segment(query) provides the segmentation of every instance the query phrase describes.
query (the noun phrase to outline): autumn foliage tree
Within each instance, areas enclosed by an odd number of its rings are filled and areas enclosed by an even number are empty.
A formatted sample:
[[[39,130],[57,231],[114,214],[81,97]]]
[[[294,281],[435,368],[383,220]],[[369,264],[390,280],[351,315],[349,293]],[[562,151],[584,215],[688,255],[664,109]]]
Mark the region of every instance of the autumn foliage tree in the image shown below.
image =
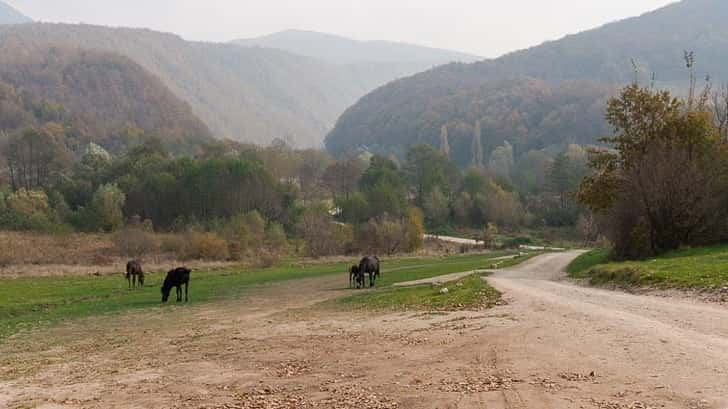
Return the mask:
[[[609,101],[607,118],[616,131],[615,136],[604,139],[612,148],[592,151],[590,157],[591,175],[583,180],[579,194],[580,201],[599,216],[604,230],[614,243],[616,253],[623,257],[639,257],[658,254],[684,246],[716,242],[725,234],[726,203],[728,199],[728,144],[720,136],[705,98],[690,98],[684,101],[674,97],[668,91],[659,91],[634,84],[624,89],[619,96]]]

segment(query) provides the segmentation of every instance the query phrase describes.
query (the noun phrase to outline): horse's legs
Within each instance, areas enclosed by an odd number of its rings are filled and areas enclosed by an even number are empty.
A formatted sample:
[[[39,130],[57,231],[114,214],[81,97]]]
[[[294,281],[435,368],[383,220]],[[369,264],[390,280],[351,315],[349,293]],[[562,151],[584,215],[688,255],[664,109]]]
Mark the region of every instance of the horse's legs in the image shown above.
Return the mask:
[[[131,282],[131,277],[128,273],[126,277],[126,278],[128,282],[128,286],[131,291],[131,287],[132,289],[131,284],[132,286]]]
[[[189,283],[187,283],[189,282],[185,283],[185,302],[188,302],[188,289]]]

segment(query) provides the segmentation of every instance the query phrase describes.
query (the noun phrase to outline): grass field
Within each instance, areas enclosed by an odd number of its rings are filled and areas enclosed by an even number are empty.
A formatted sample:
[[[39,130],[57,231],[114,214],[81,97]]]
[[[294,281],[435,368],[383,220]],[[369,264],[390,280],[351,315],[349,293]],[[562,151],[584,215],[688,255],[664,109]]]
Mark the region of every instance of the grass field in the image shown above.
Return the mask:
[[[341,307],[354,309],[391,310],[426,310],[431,311],[469,309],[480,307],[492,307],[500,298],[500,293],[484,281],[479,274],[473,274],[463,279],[452,282],[440,287],[433,287],[429,285],[403,288],[388,288],[368,293],[354,295],[337,301]],[[448,288],[448,293],[441,293],[441,288]]]
[[[572,277],[588,279],[592,284],[597,285],[612,283],[620,285],[665,288],[698,289],[713,289],[728,286],[728,245],[689,249],[671,252],[656,258],[642,261],[608,262],[608,253],[602,249],[587,253],[574,261],[567,270]]]
[[[464,279],[449,283],[445,286],[449,291],[445,294],[440,293],[440,288],[433,288],[429,285],[401,288],[392,288],[392,284],[443,275],[439,273],[433,274],[429,272],[416,267],[411,270],[386,274],[379,283],[380,290],[355,295],[337,300],[337,304],[342,308],[384,310],[447,310],[470,309],[483,306],[491,306],[500,299],[500,294],[480,278],[480,274],[474,274]],[[543,253],[539,252],[535,252],[508,259],[496,261],[492,260],[483,265],[473,264],[464,259],[461,263],[452,263],[452,272],[464,272],[479,269],[507,268],[521,263]],[[500,255],[493,255],[494,259]]]
[[[567,273],[575,277],[585,273],[594,266],[609,262],[610,251],[606,249],[596,249],[581,255],[572,261],[567,267]]]
[[[147,285],[143,290],[129,291],[126,282],[120,275],[104,276],[23,278],[0,280],[0,340],[21,330],[68,319],[119,312],[133,309],[160,308],[160,287],[163,276],[159,274],[148,274]],[[304,266],[286,265],[257,270],[227,269],[212,271],[194,271],[190,288],[191,304],[240,297],[257,285],[281,281],[340,274],[342,286],[346,281],[347,264],[330,263]],[[382,278],[377,284],[381,287],[398,282],[421,279],[446,274],[488,268],[493,264],[488,260],[513,253],[498,252],[486,254],[430,258],[408,258],[383,260]]]

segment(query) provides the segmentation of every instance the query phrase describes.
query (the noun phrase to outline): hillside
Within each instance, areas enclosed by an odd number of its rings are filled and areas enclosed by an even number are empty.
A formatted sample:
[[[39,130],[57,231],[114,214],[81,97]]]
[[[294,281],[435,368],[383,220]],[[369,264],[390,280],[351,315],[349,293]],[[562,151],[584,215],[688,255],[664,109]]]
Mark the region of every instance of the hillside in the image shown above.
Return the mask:
[[[172,150],[179,152],[193,152],[195,147],[212,139],[210,132],[204,124],[192,114],[189,106],[175,96],[157,79],[126,57],[96,51],[56,48],[19,49],[2,42],[0,51],[0,130],[10,133],[21,128],[55,122],[63,124],[67,135],[76,141],[67,143],[81,147],[92,141],[114,152],[121,151],[137,141],[132,139],[141,132],[157,136]]]
[[[216,137],[266,145],[276,138],[284,139],[292,145],[302,147],[321,147],[324,137],[344,110],[368,92],[396,78],[415,73],[411,68],[397,64],[372,64],[368,63],[340,66],[278,50],[253,47],[249,48],[235,45],[188,42],[177,36],[140,29],[111,28],[85,25],[43,24],[28,24],[0,27],[0,47],[7,43],[18,49],[46,48],[52,45],[71,48],[82,48],[116,53],[126,56],[160,79],[175,95],[190,104],[194,113],[206,123]]]
[[[4,2],[0,1],[0,25],[11,24],[19,24],[32,22],[32,20]]]
[[[481,123],[484,148],[491,149],[507,140],[513,144],[517,155],[536,149],[573,142],[591,143],[610,131],[604,121],[604,101],[619,87],[633,80],[635,76],[631,58],[638,64],[640,81],[646,84],[654,71],[658,85],[684,90],[689,78],[683,59],[683,50],[694,50],[697,61],[696,71],[698,75],[709,73],[719,81],[728,79],[728,26],[722,23],[728,16],[728,3],[718,0],[686,0],[647,14],[615,23],[491,60],[470,64],[450,64],[392,83],[369,94],[344,114],[327,138],[327,147],[332,153],[363,147],[382,153],[399,152],[407,146],[419,142],[438,144],[442,126],[447,124],[450,135],[470,135],[470,140],[456,141],[454,150],[465,150],[464,157],[455,158],[467,165],[473,125],[478,119]]]
[[[380,63],[391,63],[418,64],[425,68],[452,62],[472,62],[481,59],[475,55],[402,43],[383,41],[359,41],[335,35],[308,31],[294,30],[288,30],[264,36],[250,39],[243,39],[232,41],[237,44],[250,47],[254,46],[279,49],[295,54],[312,57],[335,64]]]

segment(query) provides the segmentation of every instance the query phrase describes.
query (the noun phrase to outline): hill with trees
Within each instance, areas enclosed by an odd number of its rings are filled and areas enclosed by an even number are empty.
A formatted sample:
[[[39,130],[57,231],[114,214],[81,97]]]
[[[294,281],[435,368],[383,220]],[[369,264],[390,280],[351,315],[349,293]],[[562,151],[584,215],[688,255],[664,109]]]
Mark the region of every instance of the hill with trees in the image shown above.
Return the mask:
[[[614,95],[620,87],[635,80],[679,91],[687,88],[689,74],[683,63],[684,50],[692,50],[697,61],[695,68],[696,75],[709,74],[718,79],[728,79],[728,29],[723,22],[728,16],[728,3],[718,0],[685,0],[644,15],[615,23],[491,60],[468,64],[449,64],[387,85],[367,95],[345,113],[327,138],[326,147],[334,153],[363,149],[376,153],[402,155],[410,146],[422,142],[441,147],[444,140],[452,157],[463,166],[497,160],[510,145],[516,162],[530,152],[545,149],[556,153],[569,143],[590,144],[612,132],[604,119],[607,98]],[[479,134],[477,144],[473,134]]]
[[[49,24],[26,24],[0,27],[0,46],[29,50],[54,46],[66,48],[78,48],[117,53],[129,58],[157,77],[178,97],[190,104],[194,113],[206,123],[216,137],[252,143],[267,144],[278,138],[298,147],[321,147],[324,137],[344,110],[368,92],[396,78],[414,73],[415,69],[386,64],[357,64],[341,66],[279,50],[256,47],[242,47],[237,45],[189,42],[175,35],[140,29],[113,28],[85,25]]]
[[[0,25],[29,23],[33,21],[32,20],[4,2],[0,1]]]
[[[188,104],[178,99],[156,78],[128,58],[104,52],[61,48],[14,48],[10,42],[3,42],[0,46],[0,129],[6,136],[30,128],[53,127],[55,133],[71,151],[77,152],[91,141],[112,152],[120,152],[140,143],[147,136],[156,136],[172,151],[190,153],[201,144],[212,141],[212,136],[206,125],[194,116]]]
[[[472,62],[482,59],[470,54],[403,43],[384,41],[360,41],[331,34],[299,30],[287,30],[256,38],[234,40],[235,44],[252,47],[261,47],[279,49],[295,54],[312,57],[327,62],[344,65],[361,63],[409,65],[413,67],[419,66],[424,70],[433,66],[453,62]]]

